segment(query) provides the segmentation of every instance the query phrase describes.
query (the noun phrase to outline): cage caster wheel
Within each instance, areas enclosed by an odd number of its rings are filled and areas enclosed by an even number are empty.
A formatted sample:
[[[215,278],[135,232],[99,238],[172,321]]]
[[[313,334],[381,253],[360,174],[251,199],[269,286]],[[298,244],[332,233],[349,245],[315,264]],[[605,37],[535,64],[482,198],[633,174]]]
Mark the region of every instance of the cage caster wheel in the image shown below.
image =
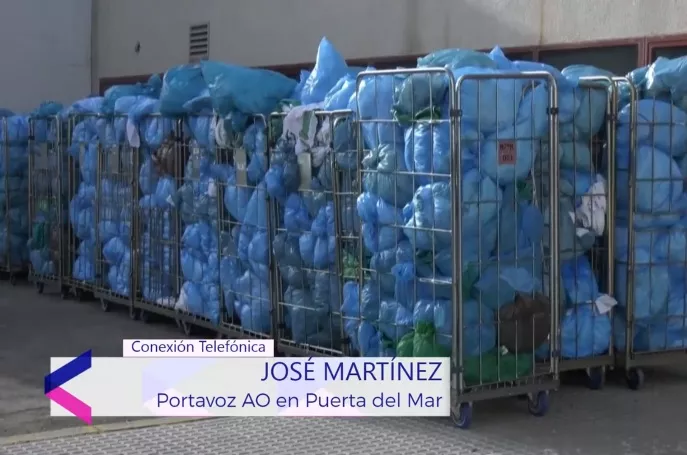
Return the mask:
[[[43,294],[44,290],[44,283],[40,282],[38,282],[34,285],[36,286],[36,290],[38,294]]]
[[[638,390],[643,387],[645,378],[643,370],[638,368],[630,368],[626,373],[626,378],[627,386],[632,390]]]
[[[77,301],[82,302],[84,301],[84,294],[82,290],[77,288],[74,292],[75,298],[76,296]],[[103,305],[103,311],[110,311],[108,310],[110,309],[106,310],[104,307],[105,303],[102,302],[106,302],[105,301],[101,299],[101,305]],[[109,301],[107,304],[109,308]]]
[[[100,299],[101,307],[102,311],[105,312],[109,312],[110,310],[110,303],[104,299]],[[77,297],[80,301],[81,300],[78,295]]]
[[[15,274],[10,274],[9,280],[11,285],[14,286],[16,286],[17,282],[17,278]]]
[[[140,316],[140,311],[132,306],[130,307],[129,308],[129,316],[131,320],[138,320]]]
[[[63,300],[65,300],[69,298],[69,290],[64,288],[63,287],[60,291],[60,298]]]
[[[463,429],[467,429],[471,426],[472,422],[472,412],[473,410],[472,403],[460,403],[457,412],[451,412],[451,418],[454,424],[458,428]]]
[[[596,368],[591,368],[586,371],[586,383],[587,387],[591,390],[599,390],[603,388],[605,384],[606,375],[605,372],[605,368],[601,367]]]
[[[180,321],[180,327],[185,336],[189,337],[193,335],[194,330],[193,329],[193,325],[189,323],[184,321]]]
[[[147,312],[143,310],[140,310],[139,313],[139,320],[145,324],[148,324],[150,321],[150,313]]]
[[[534,416],[539,417],[545,416],[549,409],[549,396],[550,396],[548,391],[540,391],[536,393],[529,396],[528,405],[528,409],[530,413]]]
[[[215,338],[220,340],[222,339],[226,339],[227,337],[224,333],[218,332],[216,332],[216,334]]]

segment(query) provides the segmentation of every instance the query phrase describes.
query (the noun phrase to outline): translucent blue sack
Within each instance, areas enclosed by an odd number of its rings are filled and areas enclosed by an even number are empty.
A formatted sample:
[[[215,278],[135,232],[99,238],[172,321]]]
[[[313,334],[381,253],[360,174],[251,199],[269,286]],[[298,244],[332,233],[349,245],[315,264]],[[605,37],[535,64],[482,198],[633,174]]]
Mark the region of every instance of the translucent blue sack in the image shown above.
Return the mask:
[[[375,149],[381,145],[402,142],[404,135],[403,130],[397,122],[391,122],[394,118],[392,112],[396,88],[404,81],[401,76],[373,76],[363,77],[358,86],[357,95],[350,98],[349,109],[358,115],[360,120],[374,120],[370,122],[362,122],[363,139],[368,148]]]
[[[200,65],[194,64],[189,64],[185,65],[181,65],[168,69],[164,76],[160,96],[160,111],[163,115],[172,116],[179,116],[188,113],[185,108],[186,103],[201,95],[206,85]]]
[[[345,60],[328,39],[324,37],[319,44],[318,49],[315,66],[305,82],[303,86],[300,98],[303,104],[310,104],[323,102],[328,92],[336,85],[338,81],[348,73],[348,67]]]
[[[246,212],[252,199],[253,193],[252,188],[241,185],[242,186],[237,185],[236,174],[235,170],[232,166],[229,170],[227,177],[223,201],[225,207],[232,217],[239,222],[242,222],[246,216]]]
[[[401,208],[413,198],[414,187],[412,176],[407,173],[404,157],[404,143],[394,143],[392,144],[384,144],[377,148],[368,151],[363,158],[362,163],[363,168],[369,171],[363,173],[363,189],[378,196],[388,203]]]
[[[560,270],[563,288],[565,295],[565,306],[577,305],[595,302],[599,295],[598,282],[587,257],[583,255],[563,262],[562,261]]]
[[[322,331],[327,323],[326,318],[326,309],[317,305],[309,291],[293,288],[288,288],[284,295],[285,311],[287,315],[292,334],[293,341],[297,343],[305,343],[311,341],[311,337]]]
[[[608,91],[598,88],[581,87],[574,89],[574,96],[580,100],[580,105],[575,113],[574,126],[576,130],[587,137],[591,137],[598,133],[605,122],[608,93]],[[565,77],[576,85],[582,82],[580,78],[596,76],[602,76],[612,78],[616,76],[612,73],[589,65],[572,65],[563,69],[562,73]]]
[[[678,200],[682,197],[684,189],[683,177],[677,164],[672,158],[656,148],[642,146],[635,150],[635,177],[636,181],[635,198],[635,210],[645,213],[666,213],[679,207]],[[629,199],[629,148],[618,146],[616,150],[616,166],[617,170],[616,185],[616,201],[618,210],[627,210]]]
[[[268,285],[248,270],[242,276],[237,279],[235,291],[235,309],[241,321],[241,327],[245,330],[261,333],[270,333],[271,327],[270,301],[271,297]]]
[[[646,89],[652,93],[666,92],[671,94],[674,100],[678,100],[687,96],[687,84],[685,80],[687,77],[687,57],[682,57],[671,59],[660,57],[649,66],[645,75],[646,81]]]
[[[295,81],[279,73],[267,70],[250,68],[210,61],[203,61],[201,65],[201,70],[213,100],[213,107],[222,117],[237,112],[248,115],[255,114],[269,115],[281,100],[287,98],[292,92],[296,85]],[[233,126],[235,131],[241,131],[245,125],[245,117],[237,119]]]
[[[540,247],[543,238],[545,222],[544,217],[540,209],[528,201],[519,200],[516,185],[508,185],[503,190],[502,204],[500,210],[498,221],[498,255],[506,255],[513,254],[517,251],[521,252]],[[475,243],[472,234],[462,242],[468,248]],[[480,234],[484,238],[487,231]],[[497,230],[496,225],[493,231]]]
[[[335,86],[330,89],[324,99],[323,110],[328,111],[343,110],[348,108],[351,98],[355,96],[356,82],[356,77],[348,74],[339,80]]]
[[[654,147],[674,158],[683,157],[687,151],[687,113],[669,103],[658,100],[648,99],[636,101],[635,108],[637,117],[636,130],[636,145]],[[628,104],[618,113],[618,125],[616,139],[618,147],[626,148],[630,142],[630,130],[632,114],[632,106]]]
[[[542,290],[542,284],[538,276],[533,276],[532,270],[525,267],[515,267],[495,261],[488,265],[481,275],[479,280],[475,284],[476,299],[480,298],[484,305],[496,311],[504,305],[513,302],[517,293],[531,294]]]
[[[404,232],[417,249],[432,251],[451,247],[452,236],[449,232],[452,228],[451,222],[452,198],[449,183],[440,182],[418,188],[411,203],[404,207],[403,213],[406,220]],[[484,224],[495,218],[500,208],[502,197],[502,192],[490,179],[481,177],[476,169],[468,171],[464,176],[461,183],[462,189],[462,225],[463,233],[477,233],[483,228]],[[430,230],[441,230],[434,233]]]
[[[413,312],[397,302],[398,301],[385,299],[380,302],[379,325],[379,330],[384,336],[395,344],[399,342],[402,337],[413,329]]]
[[[4,117],[2,122],[7,124],[5,129],[4,125],[0,130],[0,143],[4,146],[8,145],[13,146],[20,145],[25,146],[28,141],[29,131],[28,116],[17,115],[9,117]]]
[[[634,352],[659,351],[663,351],[676,349],[683,350],[687,347],[687,324],[684,317],[674,317],[665,319],[650,323],[641,323],[635,322],[633,345]],[[613,330],[614,342],[615,347],[620,350],[625,350],[626,326],[624,311],[621,309],[614,312]]]
[[[578,359],[601,355],[608,353],[612,343],[612,329],[609,314],[598,314],[595,310],[593,305],[581,305],[574,308],[569,309],[562,315],[561,330],[561,356],[566,359]],[[537,357],[544,358],[549,357],[549,344],[546,343],[537,349]]]
[[[537,151],[539,147],[539,139],[531,137],[534,129],[533,117],[529,116],[518,120],[518,124],[508,124],[491,135],[485,138],[480,149],[480,161],[482,173],[495,181],[501,186],[524,180],[530,173],[534,165]]]
[[[421,174],[413,176],[415,186],[423,185],[441,180],[447,180],[451,172],[451,156],[450,131],[449,122],[417,122],[405,131],[405,152],[404,156],[406,168],[411,172],[415,172]],[[476,166],[473,150],[478,149],[481,136],[475,129],[466,124],[461,128],[462,154],[462,173],[464,174]]]
[[[300,102],[302,95],[303,88],[306,82],[310,75],[310,71],[306,70],[301,70],[299,74],[299,81],[294,89],[288,99],[293,100]]]
[[[177,305],[177,308],[192,314],[204,317],[216,324],[219,322],[219,314],[220,310],[219,299],[219,289],[217,285],[204,284],[200,284],[187,281],[183,284]]]
[[[467,49],[450,48],[452,49],[446,49],[438,50],[418,59],[417,64],[418,67],[447,67],[453,69],[465,67],[488,68],[496,69],[498,64],[488,55],[483,52]]]
[[[485,306],[480,306],[476,300],[465,300],[463,304],[463,355],[469,357],[477,356],[492,350],[496,345],[496,327],[494,323],[495,313]],[[415,305],[413,318],[416,325],[420,322],[432,322],[436,330],[435,343],[452,350],[453,313],[451,301],[447,300],[421,300]]]
[[[245,263],[250,263],[250,252],[251,244],[256,236],[259,241],[264,241],[265,237],[257,234],[266,232],[267,208],[266,194],[264,184],[262,183],[256,187],[247,205],[239,236],[238,251],[239,258]]]
[[[626,227],[616,226],[616,233],[615,269],[616,289],[616,298],[620,307],[627,307],[627,285],[629,280],[634,285],[634,317],[641,320],[648,319],[665,312],[667,306],[670,290],[670,269],[666,262],[662,261],[653,254],[651,249],[646,249],[641,245],[636,245],[634,253],[634,270],[632,274],[628,274],[628,252]]]
[[[120,98],[126,96],[147,96],[153,98],[159,98],[160,92],[162,85],[162,81],[159,75],[155,74],[145,83],[138,83],[134,85],[116,85],[111,87],[106,90],[102,101],[101,112],[105,114],[114,114],[115,102]]]

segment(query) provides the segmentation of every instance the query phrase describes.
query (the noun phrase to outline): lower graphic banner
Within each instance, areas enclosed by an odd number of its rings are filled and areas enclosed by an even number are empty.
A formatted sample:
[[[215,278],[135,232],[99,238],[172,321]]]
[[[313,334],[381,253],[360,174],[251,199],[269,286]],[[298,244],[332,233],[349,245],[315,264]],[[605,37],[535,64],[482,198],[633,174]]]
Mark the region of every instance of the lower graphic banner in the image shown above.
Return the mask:
[[[237,358],[138,358],[90,358],[90,351],[77,358],[51,358],[51,375],[46,377],[46,394],[51,400],[51,416],[76,416],[87,422],[93,417],[139,417],[162,416],[176,417],[247,416],[385,416],[444,417],[450,415],[450,363],[448,358]]]

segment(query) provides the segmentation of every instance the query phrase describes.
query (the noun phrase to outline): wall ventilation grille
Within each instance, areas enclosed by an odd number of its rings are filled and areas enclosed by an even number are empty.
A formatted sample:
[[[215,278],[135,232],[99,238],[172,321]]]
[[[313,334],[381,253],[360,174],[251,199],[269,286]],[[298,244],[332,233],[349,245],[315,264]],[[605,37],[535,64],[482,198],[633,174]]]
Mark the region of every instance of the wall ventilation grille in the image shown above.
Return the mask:
[[[192,25],[189,30],[189,60],[192,64],[209,58],[209,23]]]

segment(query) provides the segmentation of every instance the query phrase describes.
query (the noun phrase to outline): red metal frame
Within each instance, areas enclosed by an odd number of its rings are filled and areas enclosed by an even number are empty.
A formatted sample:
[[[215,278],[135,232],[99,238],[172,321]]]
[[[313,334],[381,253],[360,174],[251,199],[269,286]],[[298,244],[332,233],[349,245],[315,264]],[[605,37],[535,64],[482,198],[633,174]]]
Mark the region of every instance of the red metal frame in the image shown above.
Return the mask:
[[[638,54],[637,67],[649,64],[653,50],[659,48],[678,46],[687,46],[687,33],[677,35],[664,35],[646,38],[633,38],[557,44],[517,47],[508,47],[503,49],[505,53],[531,53],[534,61],[538,61],[540,52],[547,51],[558,51],[633,45],[637,46]],[[353,66],[368,66],[372,65],[378,68],[393,68],[399,66],[411,66],[415,64],[416,60],[424,54],[403,55],[352,59],[348,63]],[[117,77],[100,78],[99,87],[101,95],[109,87],[113,85],[128,84],[139,82],[144,82],[151,76],[148,74]],[[298,78],[301,69],[313,67],[312,61],[303,63],[260,67],[280,72],[290,77]]]

